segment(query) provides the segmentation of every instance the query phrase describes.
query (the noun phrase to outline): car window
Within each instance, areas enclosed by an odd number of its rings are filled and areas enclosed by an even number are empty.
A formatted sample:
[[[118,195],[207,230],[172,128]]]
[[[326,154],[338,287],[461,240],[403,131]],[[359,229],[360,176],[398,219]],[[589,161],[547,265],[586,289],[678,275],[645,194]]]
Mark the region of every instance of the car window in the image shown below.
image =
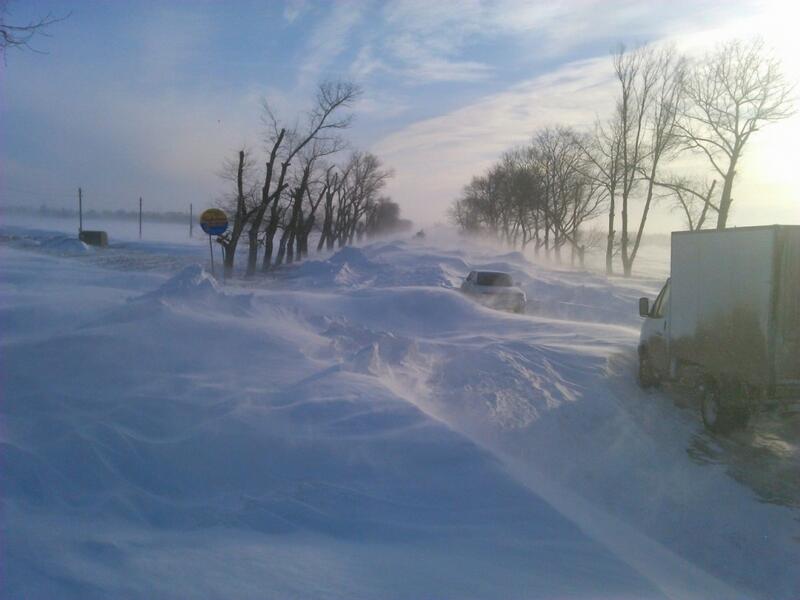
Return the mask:
[[[513,285],[511,277],[507,274],[503,273],[478,273],[477,280],[478,285],[498,287],[509,287]]]
[[[666,308],[668,307],[670,291],[670,280],[668,280],[660,293],[653,306],[651,313],[651,317],[656,318],[662,318],[666,313]]]

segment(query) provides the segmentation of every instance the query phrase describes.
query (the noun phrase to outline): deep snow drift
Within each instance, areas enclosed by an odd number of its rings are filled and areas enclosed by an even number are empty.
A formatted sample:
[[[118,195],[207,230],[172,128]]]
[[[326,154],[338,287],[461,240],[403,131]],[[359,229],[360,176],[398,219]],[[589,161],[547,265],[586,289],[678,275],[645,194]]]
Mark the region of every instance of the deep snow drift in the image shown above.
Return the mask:
[[[665,271],[663,260],[650,277],[626,281],[531,262],[521,255],[474,247],[401,241],[376,243],[301,263],[256,284],[222,286],[197,264],[205,261],[202,244],[119,244],[105,252],[47,245],[53,235],[29,232],[0,245],[0,322],[3,328],[0,451],[2,482],[2,593],[8,598],[219,598],[794,598],[800,589],[797,511],[772,503],[727,474],[725,465],[697,458],[698,443],[717,448],[691,411],[661,392],[642,393],[633,382],[637,296],[656,292]],[[453,289],[470,269],[508,269],[536,303],[528,315],[511,315],[475,305]]]

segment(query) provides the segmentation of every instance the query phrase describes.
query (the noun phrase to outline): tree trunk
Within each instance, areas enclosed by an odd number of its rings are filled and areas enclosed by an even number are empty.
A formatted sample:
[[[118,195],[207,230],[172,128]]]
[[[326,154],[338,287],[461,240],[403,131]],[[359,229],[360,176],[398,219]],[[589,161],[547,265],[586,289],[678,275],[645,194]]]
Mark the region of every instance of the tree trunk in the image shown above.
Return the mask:
[[[606,251],[606,273],[609,275],[613,274],[613,260],[615,233],[614,229],[615,211],[615,199],[613,191],[610,195],[608,225],[608,231]]]
[[[721,230],[726,228],[730,207],[732,200],[731,196],[737,158],[735,155],[731,161],[728,171],[725,177],[721,196],[716,229]]]
[[[631,269],[631,263],[628,250],[628,198],[623,189],[623,191],[621,218],[622,227],[621,242],[621,257],[623,265],[623,272],[626,277],[630,275]]]
[[[329,243],[328,240],[331,234],[330,232],[331,226],[331,216],[326,205],[325,214],[321,235],[317,245],[317,252],[320,252],[325,244]]]
[[[241,149],[238,156],[237,179],[237,206],[232,230],[229,238],[221,242],[223,250],[223,271],[225,279],[230,277],[233,273],[235,255],[240,237],[246,225],[249,215],[246,213],[243,178],[244,174],[245,152]]]
[[[294,253],[295,233],[293,229],[292,229],[285,245],[286,250],[285,257],[287,264],[292,264],[294,261]]]
[[[286,252],[286,247],[288,239],[289,233],[289,229],[284,229],[281,237],[279,243],[279,249],[276,258],[274,267],[278,267],[282,265]]]
[[[710,187],[704,199],[704,205],[700,215],[694,228],[694,230],[701,230],[707,216],[708,209],[711,204],[711,199],[717,180],[715,179]]]
[[[262,263],[262,271],[268,270],[271,264],[274,247],[274,236],[267,235],[264,242],[265,248]]]
[[[638,252],[652,200],[654,190],[658,157],[656,157],[651,168],[650,176],[648,180],[648,188],[644,207],[640,222],[631,252],[627,259],[627,263],[625,266],[625,276],[628,277],[632,274],[632,267]]]
[[[248,248],[248,259],[246,271],[246,276],[250,277],[255,274],[258,254],[258,228],[255,221],[251,226],[248,232],[249,247]]]

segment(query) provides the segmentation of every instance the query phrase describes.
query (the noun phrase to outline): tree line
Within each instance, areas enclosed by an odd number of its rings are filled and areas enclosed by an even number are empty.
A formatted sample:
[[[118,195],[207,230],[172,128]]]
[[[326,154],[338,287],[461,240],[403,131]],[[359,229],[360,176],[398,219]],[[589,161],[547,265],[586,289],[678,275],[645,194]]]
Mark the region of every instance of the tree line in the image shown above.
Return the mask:
[[[613,273],[615,257],[620,259],[624,276],[630,276],[652,206],[657,201],[668,201],[682,216],[688,229],[726,228],[733,203],[733,185],[748,140],[767,124],[788,118],[794,111],[794,88],[786,79],[779,60],[767,49],[762,38],[747,40],[730,40],[693,61],[670,47],[641,47],[630,51],[621,45],[611,58],[617,87],[615,109],[609,117],[597,119],[590,131],[579,131],[567,125],[553,125],[535,133],[527,145],[507,151],[485,174],[474,177],[451,207],[451,219],[464,231],[488,233],[510,244],[561,257],[562,247],[569,246],[573,260],[591,246],[605,246],[606,272]],[[693,177],[680,169],[681,161],[698,154],[707,166],[706,178]],[[587,231],[585,225],[599,217],[605,221],[605,232]],[[640,214],[634,219],[629,212],[637,204]]]
[[[225,270],[228,275],[233,272],[236,252],[243,238],[247,243],[246,277],[308,256],[312,231],[318,233],[315,243],[317,252],[352,243],[363,236],[381,233],[411,225],[399,218],[400,207],[382,192],[392,173],[378,157],[368,152],[351,151],[346,158],[334,161],[348,147],[342,133],[352,123],[352,114],[347,112],[360,94],[359,88],[350,82],[326,82],[318,86],[312,109],[291,121],[280,118],[266,100],[263,106],[263,119],[266,130],[266,156],[260,160],[252,150],[241,149],[234,158],[225,162],[221,176],[232,183],[232,192],[221,199],[220,205],[232,218],[232,228],[217,240],[223,248]]]

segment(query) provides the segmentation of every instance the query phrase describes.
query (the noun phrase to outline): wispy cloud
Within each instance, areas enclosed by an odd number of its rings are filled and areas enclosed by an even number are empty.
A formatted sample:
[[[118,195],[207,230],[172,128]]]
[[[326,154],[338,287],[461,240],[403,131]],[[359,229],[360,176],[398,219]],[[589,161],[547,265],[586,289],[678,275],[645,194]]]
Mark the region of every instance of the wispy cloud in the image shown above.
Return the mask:
[[[325,70],[333,64],[340,55],[352,42],[351,33],[361,20],[364,13],[368,8],[368,3],[351,1],[332,4],[324,14],[318,17],[317,25],[310,32],[303,56],[298,83],[301,89],[318,81]]]
[[[588,127],[598,115],[609,111],[613,103],[613,80],[606,58],[571,63],[553,72],[514,86],[506,91],[490,95],[472,104],[438,117],[422,120],[384,138],[372,148],[395,168],[397,176],[392,183],[391,194],[402,200],[410,211],[427,219],[442,218],[443,209],[470,178],[489,166],[503,151],[514,145],[526,142],[537,128],[558,123],[569,123],[579,127]]]
[[[158,7],[148,13],[143,23],[137,21],[129,33],[130,37],[138,42],[138,63],[148,67],[140,73],[152,85],[164,85],[170,83],[183,66],[193,62],[201,51],[204,44],[211,36],[215,26],[206,14],[192,12],[177,8]]]
[[[388,4],[382,14],[385,24],[383,50],[389,60],[394,63],[396,70],[412,81],[474,81],[486,78],[491,70],[489,66],[479,61],[459,58],[466,40],[483,35],[480,15],[484,9],[478,0],[466,0],[462,2],[423,2],[416,0],[404,0]]]
[[[283,17],[288,23],[292,23],[300,16],[308,10],[308,3],[304,0],[287,0],[283,12]]]

